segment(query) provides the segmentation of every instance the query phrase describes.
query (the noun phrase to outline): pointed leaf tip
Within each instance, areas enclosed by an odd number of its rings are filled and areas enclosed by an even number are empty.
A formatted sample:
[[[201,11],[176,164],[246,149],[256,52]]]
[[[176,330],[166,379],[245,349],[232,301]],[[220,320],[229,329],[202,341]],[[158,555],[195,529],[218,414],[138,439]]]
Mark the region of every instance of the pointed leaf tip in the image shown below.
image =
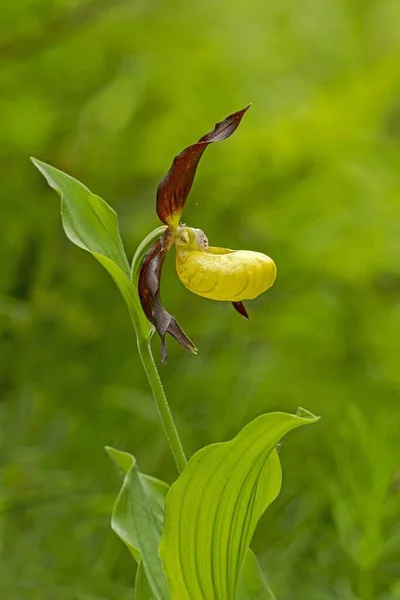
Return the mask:
[[[136,460],[134,456],[126,452],[118,450],[110,446],[106,446],[105,449],[110,458],[123,470],[127,473],[130,469],[134,467],[136,463]]]
[[[314,422],[315,422],[319,421],[321,417],[315,415],[306,409],[302,407],[298,406],[296,413],[296,416],[307,421]]]

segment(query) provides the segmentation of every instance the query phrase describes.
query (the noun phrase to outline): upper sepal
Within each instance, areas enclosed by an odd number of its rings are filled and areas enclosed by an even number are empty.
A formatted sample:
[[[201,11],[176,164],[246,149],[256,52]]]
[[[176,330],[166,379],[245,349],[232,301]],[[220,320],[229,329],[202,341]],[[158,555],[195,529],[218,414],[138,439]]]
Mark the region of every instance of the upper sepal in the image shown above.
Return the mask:
[[[248,109],[250,105],[243,109],[232,114],[227,117],[222,121],[216,124],[213,130],[205,135],[195,144],[188,147],[176,156],[170,169],[159,185],[157,191],[157,201],[156,206],[157,214],[164,224],[177,226],[187,198],[191,189],[198,164],[205,150],[210,143],[221,141],[231,136],[235,131],[239,125],[243,116]]]
[[[173,231],[169,226],[160,238],[151,246],[144,259],[139,273],[138,288],[139,295],[142,307],[148,319],[155,327],[162,341],[161,350],[161,359],[164,366],[167,361],[167,352],[165,338],[167,332],[176,339],[185,350],[194,353],[198,352],[196,347],[183,331],[174,317],[166,311],[162,303],[160,293],[160,282],[163,265],[167,254],[173,242]]]

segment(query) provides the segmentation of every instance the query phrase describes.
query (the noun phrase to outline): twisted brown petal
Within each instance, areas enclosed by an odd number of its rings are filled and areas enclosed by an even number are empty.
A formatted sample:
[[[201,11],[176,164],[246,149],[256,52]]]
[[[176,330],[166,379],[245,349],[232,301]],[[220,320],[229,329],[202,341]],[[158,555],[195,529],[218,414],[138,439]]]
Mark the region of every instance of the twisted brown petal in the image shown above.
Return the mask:
[[[157,213],[162,222],[168,225],[172,224],[177,225],[192,185],[198,164],[207,146],[211,143],[223,140],[231,136],[235,131],[239,125],[243,116],[250,106],[248,106],[243,109],[226,117],[224,120],[216,124],[214,130],[205,135],[195,144],[188,147],[176,156],[170,169],[158,187],[157,194],[157,201],[156,205]]]
[[[193,343],[185,334],[173,316],[168,313],[162,304],[160,293],[160,283],[162,270],[165,258],[173,242],[173,232],[171,228],[167,228],[164,232],[160,239],[155,242],[147,253],[143,261],[139,275],[138,286],[139,295],[142,307],[148,319],[155,327],[161,339],[161,359],[164,366],[167,361],[167,352],[165,340],[166,333],[168,333],[176,339],[184,349],[195,354],[197,350]]]

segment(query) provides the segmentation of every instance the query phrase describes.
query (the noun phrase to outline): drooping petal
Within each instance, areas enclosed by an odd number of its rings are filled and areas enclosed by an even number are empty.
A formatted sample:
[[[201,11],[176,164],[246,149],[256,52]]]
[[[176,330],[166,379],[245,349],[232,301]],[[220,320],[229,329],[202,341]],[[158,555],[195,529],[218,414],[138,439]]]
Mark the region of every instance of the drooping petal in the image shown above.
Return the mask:
[[[172,225],[177,226],[185,204],[186,200],[191,189],[198,164],[205,150],[210,143],[221,141],[231,136],[235,131],[239,125],[243,116],[250,106],[248,106],[243,109],[230,115],[220,122],[216,124],[214,129],[205,135],[195,144],[188,147],[176,156],[170,169],[158,187],[157,194],[157,213],[162,222],[168,225]]]
[[[195,354],[197,350],[193,343],[185,334],[173,316],[168,313],[162,304],[160,293],[160,282],[163,265],[167,254],[173,242],[173,231],[168,227],[161,236],[152,246],[144,258],[139,275],[138,286],[139,295],[142,307],[148,319],[155,327],[161,339],[161,355],[162,363],[165,365],[167,361],[167,352],[165,340],[166,333],[168,333],[176,339],[184,349]]]
[[[245,318],[249,320],[250,320],[250,318],[246,308],[243,303],[244,302],[238,301],[240,302],[232,302],[234,309],[241,315]]]

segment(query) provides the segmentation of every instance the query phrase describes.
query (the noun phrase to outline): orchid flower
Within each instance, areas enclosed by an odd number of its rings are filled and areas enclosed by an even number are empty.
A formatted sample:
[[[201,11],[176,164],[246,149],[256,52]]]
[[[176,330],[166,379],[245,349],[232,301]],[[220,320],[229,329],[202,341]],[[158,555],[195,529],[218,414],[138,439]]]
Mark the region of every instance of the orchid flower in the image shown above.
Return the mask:
[[[166,365],[167,355],[165,339],[167,333],[174,337],[186,351],[197,353],[196,347],[183,331],[176,320],[164,307],[161,300],[160,289],[162,270],[166,255],[174,244],[176,249],[176,269],[179,278],[186,288],[197,295],[214,300],[232,302],[235,309],[244,317],[249,318],[243,300],[254,299],[273,285],[276,277],[276,265],[271,258],[259,252],[244,250],[234,250],[209,246],[207,237],[202,230],[186,226],[180,222],[185,203],[191,189],[198,164],[208,144],[226,139],[234,133],[248,108],[248,106],[216,124],[213,130],[205,135],[195,144],[188,147],[176,156],[169,171],[158,186],[156,206],[157,215],[166,227],[162,235],[151,247],[145,256],[139,274],[138,289],[142,307],[149,321],[153,324],[161,339],[161,353],[162,363]]]

